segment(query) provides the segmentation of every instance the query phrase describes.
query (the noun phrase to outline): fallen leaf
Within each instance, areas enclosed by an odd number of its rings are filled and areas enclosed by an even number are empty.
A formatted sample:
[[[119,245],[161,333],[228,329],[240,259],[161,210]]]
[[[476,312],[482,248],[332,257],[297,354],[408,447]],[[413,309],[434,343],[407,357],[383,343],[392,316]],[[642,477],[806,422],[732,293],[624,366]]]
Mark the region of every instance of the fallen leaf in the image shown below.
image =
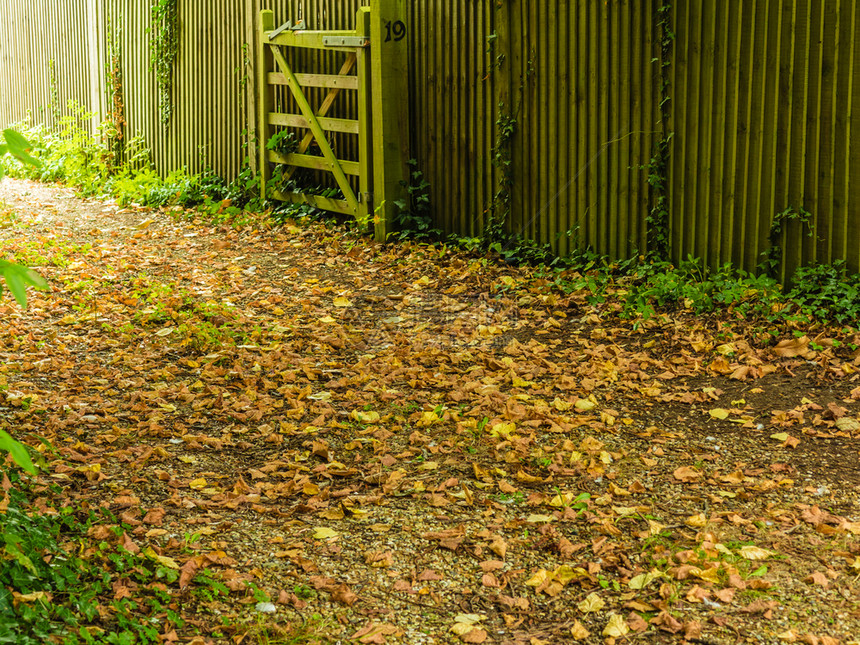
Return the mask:
[[[674,478],[679,481],[686,482],[692,482],[697,480],[702,477],[702,473],[690,467],[683,466],[676,469],[673,473]]]
[[[605,601],[603,601],[597,593],[592,592],[583,600],[577,604],[577,608],[584,613],[590,613],[600,611],[605,605]]]
[[[613,613],[609,615],[609,620],[602,632],[602,636],[613,637],[620,637],[629,633],[630,629],[623,617],[618,614]]]
[[[313,538],[319,540],[324,540],[337,537],[340,535],[337,531],[327,527],[317,527],[314,531]]]
[[[754,546],[744,546],[739,549],[740,555],[744,558],[750,560],[765,560],[775,554],[771,551]]]
[[[584,640],[590,637],[590,632],[583,626],[579,620],[576,620],[573,626],[570,631],[570,634],[575,641]]]

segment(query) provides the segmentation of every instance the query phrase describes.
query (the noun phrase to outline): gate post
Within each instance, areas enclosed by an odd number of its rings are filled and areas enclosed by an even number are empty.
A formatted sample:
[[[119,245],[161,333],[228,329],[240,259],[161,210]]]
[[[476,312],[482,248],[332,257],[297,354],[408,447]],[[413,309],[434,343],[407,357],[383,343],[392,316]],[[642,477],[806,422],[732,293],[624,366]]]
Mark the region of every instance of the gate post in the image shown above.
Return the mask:
[[[392,228],[397,208],[395,201],[408,199],[408,192],[401,182],[408,183],[409,133],[408,62],[408,35],[409,27],[406,23],[405,0],[373,0],[371,4],[371,60],[373,99],[372,117],[373,147],[373,197],[375,238],[382,243]]]
[[[371,50],[374,45],[371,40],[371,47],[365,47],[358,50],[357,55],[357,71],[359,79],[358,99],[359,141],[358,140],[360,169],[359,180],[359,211],[356,216],[363,230],[372,222],[374,204],[371,199],[373,164],[372,160],[373,140],[372,111],[373,113],[372,89]],[[356,26],[356,35],[370,39],[371,20],[369,7],[361,7],[357,13]]]
[[[274,13],[270,10],[262,10],[259,15],[257,41],[258,45],[257,58],[257,109],[258,169],[260,176],[261,199],[265,199],[267,184],[272,175],[268,162],[267,149],[266,145],[269,137],[269,116],[272,106],[272,94],[268,81],[268,73],[272,66],[272,55],[267,45],[268,39],[264,38],[264,33],[274,30]]]

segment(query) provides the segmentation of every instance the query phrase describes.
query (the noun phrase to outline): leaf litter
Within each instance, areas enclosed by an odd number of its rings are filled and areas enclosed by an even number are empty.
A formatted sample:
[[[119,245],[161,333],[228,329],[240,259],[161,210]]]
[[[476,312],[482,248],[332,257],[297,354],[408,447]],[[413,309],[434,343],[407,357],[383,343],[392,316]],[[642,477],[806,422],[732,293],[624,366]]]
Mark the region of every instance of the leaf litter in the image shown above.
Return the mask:
[[[785,333],[774,346],[761,345],[742,323],[678,312],[635,324],[617,317],[612,302],[595,309],[581,293],[561,294],[532,270],[495,265],[474,257],[420,246],[376,244],[319,224],[228,226],[75,198],[67,189],[6,179],[0,195],[18,215],[2,228],[3,250],[49,279],[52,292],[31,294],[28,311],[3,301],[2,419],[8,431],[42,451],[50,467],[35,483],[62,485],[60,505],[108,509],[117,516],[121,534],[94,527],[92,540],[108,540],[177,574],[165,588],[179,621],[160,616],[162,642],[250,642],[249,616],[276,623],[299,622],[317,613],[327,620],[317,640],[364,643],[486,643],[628,642],[638,634],[651,641],[852,643],[860,632],[860,469],[860,355],[856,331],[819,328]],[[204,572],[226,591],[217,596],[194,592]],[[137,586],[118,577],[115,592],[133,597]]]

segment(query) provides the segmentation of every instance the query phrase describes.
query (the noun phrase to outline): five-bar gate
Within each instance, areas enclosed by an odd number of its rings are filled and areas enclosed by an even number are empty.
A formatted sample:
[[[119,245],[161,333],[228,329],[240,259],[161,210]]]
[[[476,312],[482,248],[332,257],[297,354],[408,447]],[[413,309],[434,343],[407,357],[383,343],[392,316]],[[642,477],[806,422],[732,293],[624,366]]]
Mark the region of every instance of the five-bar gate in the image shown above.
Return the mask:
[[[403,199],[408,171],[408,105],[406,65],[406,25],[402,20],[403,0],[376,0],[371,7],[363,7],[357,12],[356,29],[349,31],[313,31],[288,22],[275,29],[273,11],[262,11],[259,19],[258,86],[259,165],[262,193],[279,200],[300,203],[354,217],[360,222],[372,222],[377,240],[385,241],[394,215],[395,201]],[[282,164],[285,184],[302,168],[330,173],[340,192],[338,197],[324,196],[297,188],[293,190],[268,188],[273,164]],[[337,74],[297,73],[284,53],[286,48],[340,52],[346,55]],[[340,159],[330,142],[329,133],[358,136],[358,161]],[[339,94],[346,91],[356,92],[357,119],[347,119],[328,116]],[[269,149],[268,143],[278,126],[303,133],[288,150]],[[298,108],[298,114],[274,111],[277,86],[286,87]],[[325,98],[316,106],[312,105],[309,88],[322,88]]]

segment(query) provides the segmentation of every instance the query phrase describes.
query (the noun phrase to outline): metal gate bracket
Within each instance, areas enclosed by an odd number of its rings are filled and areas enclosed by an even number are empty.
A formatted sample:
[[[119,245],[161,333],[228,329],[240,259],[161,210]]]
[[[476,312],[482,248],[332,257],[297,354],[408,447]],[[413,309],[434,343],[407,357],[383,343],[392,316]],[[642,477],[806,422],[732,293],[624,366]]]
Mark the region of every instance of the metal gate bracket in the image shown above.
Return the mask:
[[[323,45],[330,47],[367,47],[370,43],[369,38],[357,37],[329,36],[323,36],[322,41]]]

